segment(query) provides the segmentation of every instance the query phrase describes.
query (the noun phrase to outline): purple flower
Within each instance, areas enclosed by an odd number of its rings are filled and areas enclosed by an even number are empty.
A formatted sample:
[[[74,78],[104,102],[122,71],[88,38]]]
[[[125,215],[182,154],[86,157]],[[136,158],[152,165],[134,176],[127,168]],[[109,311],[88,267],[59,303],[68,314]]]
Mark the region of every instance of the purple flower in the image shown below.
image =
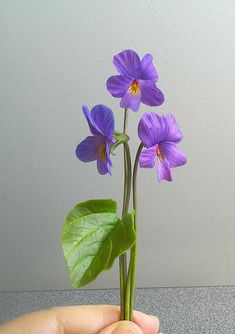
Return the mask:
[[[113,136],[114,130],[114,118],[112,110],[107,107],[103,105],[97,105],[92,108],[90,113],[87,106],[82,106],[82,109],[88,123],[92,136],[89,136],[78,145],[76,149],[76,155],[80,160],[84,162],[88,162],[97,160],[97,168],[99,173],[103,175],[107,173],[111,175],[111,171],[110,168],[112,164],[110,157],[110,147],[114,140]]]
[[[153,112],[148,112],[143,115],[138,126],[138,135],[142,142],[147,148],[142,151],[139,159],[140,167],[147,168],[151,168],[157,163],[158,178],[159,182],[163,180],[172,181],[171,168],[177,167],[183,165],[187,162],[186,156],[178,149],[176,144],[180,142],[183,138],[183,136],[174,118],[173,114],[168,114],[164,117]]]
[[[121,98],[120,105],[123,108],[129,108],[134,111],[138,111],[140,102],[150,106],[160,106],[164,101],[164,94],[157,88],[156,83],[158,79],[158,75],[152,62],[153,57],[149,54],[146,54],[141,61],[137,53],[131,50],[126,50],[114,56],[113,63],[120,75],[110,77],[107,81],[106,85],[109,92],[115,97]]]

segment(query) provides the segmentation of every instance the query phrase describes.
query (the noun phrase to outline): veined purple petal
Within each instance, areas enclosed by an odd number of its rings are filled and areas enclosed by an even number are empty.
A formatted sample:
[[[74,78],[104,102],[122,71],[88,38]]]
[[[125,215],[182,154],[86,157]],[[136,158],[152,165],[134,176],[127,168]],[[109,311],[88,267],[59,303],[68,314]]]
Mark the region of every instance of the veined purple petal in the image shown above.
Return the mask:
[[[158,179],[160,183],[163,180],[172,181],[171,171],[170,169],[170,165],[168,161],[164,158],[162,161],[158,161],[157,165],[158,175]]]
[[[107,174],[107,173],[111,175],[110,165],[110,161],[109,160],[105,161],[102,160],[98,158],[97,161],[97,167],[99,174],[103,175]]]
[[[93,122],[93,123],[98,130],[99,128],[100,133],[105,136],[110,137],[112,137],[114,132],[114,117],[113,113],[111,109],[105,106],[100,104],[93,107],[91,111],[91,115]]]
[[[153,112],[146,112],[142,117],[138,125],[138,134],[140,139],[145,146],[150,147],[155,145],[162,141],[164,137],[166,130],[166,123],[163,117]]]
[[[108,138],[105,139],[106,149],[106,156],[109,157],[110,155],[110,150],[111,146],[115,141],[115,139],[112,140],[112,141]]]
[[[179,150],[175,143],[165,142],[159,145],[162,153],[165,156],[169,163],[171,168],[180,166],[186,164],[187,160],[187,159],[184,153]]]
[[[154,167],[156,158],[156,153],[157,145],[154,146],[146,149],[144,149],[141,153],[139,159],[140,167],[145,168],[150,168]]]
[[[91,115],[87,106],[83,105],[82,108],[84,115],[88,123],[88,125],[92,134],[95,135],[99,135],[100,133],[98,129],[97,129],[93,123],[93,119],[92,119]]]
[[[123,97],[120,102],[120,106],[123,108],[129,108],[135,112],[139,110],[140,102],[141,98],[141,94],[134,95],[127,91],[125,95]]]
[[[143,58],[141,62],[141,73],[139,77],[139,79],[145,80],[149,80],[153,82],[157,82],[158,79],[158,75],[152,61],[153,59],[152,55],[148,54],[146,54]]]
[[[160,89],[158,89],[155,83],[151,81],[147,80],[138,80],[141,92],[141,102],[147,105],[152,106],[157,106],[161,105],[164,101],[164,96]]]
[[[116,76],[112,76],[107,80],[106,85],[107,89],[111,94],[112,96],[120,98],[123,97],[130,86],[133,80],[133,79],[120,75]]]
[[[110,150],[112,143],[113,145],[114,140],[112,141],[110,141],[107,137],[106,140],[106,152],[107,164],[108,172],[111,176],[111,172],[112,162],[110,156]]]
[[[98,155],[98,150],[100,145],[105,142],[105,138],[102,136],[89,136],[79,144],[78,145],[76,149],[76,155],[78,159],[84,162],[88,162],[96,160]]]
[[[107,165],[108,173],[111,177],[112,174],[111,173],[111,167],[113,166],[112,163],[110,156],[111,155],[107,155]]]
[[[173,142],[177,143],[181,141],[183,139],[183,135],[178,126],[176,122],[175,118],[173,114],[169,113],[164,117],[167,124],[167,128],[168,128],[165,134],[164,140],[169,142]]]
[[[140,74],[140,59],[138,55],[135,51],[131,50],[125,50],[114,56],[113,61],[113,63],[116,68],[121,75],[134,79],[138,78]]]

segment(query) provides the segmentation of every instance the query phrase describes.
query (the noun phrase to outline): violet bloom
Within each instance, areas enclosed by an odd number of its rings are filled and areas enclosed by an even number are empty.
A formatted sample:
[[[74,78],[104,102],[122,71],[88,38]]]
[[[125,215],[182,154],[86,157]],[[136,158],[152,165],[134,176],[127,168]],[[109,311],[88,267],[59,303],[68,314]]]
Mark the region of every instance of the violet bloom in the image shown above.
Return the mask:
[[[186,156],[180,151],[176,145],[178,143],[183,139],[183,135],[178,127],[173,114],[168,114],[164,117],[153,112],[148,112],[143,115],[138,126],[138,135],[142,142],[147,148],[142,151],[139,159],[140,167],[147,168],[152,168],[157,163],[158,178],[159,182],[163,180],[172,181],[171,168],[177,167],[183,165],[187,162]]]
[[[109,92],[115,97],[121,98],[120,105],[123,108],[129,108],[134,111],[138,111],[141,102],[150,106],[160,106],[164,101],[164,94],[157,88],[156,83],[158,79],[158,75],[152,62],[153,57],[149,54],[146,54],[141,61],[136,52],[131,50],[125,50],[114,56],[113,63],[120,75],[110,77],[107,81],[106,85]]]
[[[99,173],[103,175],[107,173],[111,175],[111,171],[110,168],[112,164],[110,157],[110,147],[114,140],[113,136],[114,132],[114,118],[112,110],[107,107],[103,105],[97,105],[92,108],[90,113],[87,106],[82,106],[82,109],[88,123],[92,136],[89,136],[78,145],[76,149],[76,155],[80,160],[84,162],[88,162],[97,160],[97,168]]]

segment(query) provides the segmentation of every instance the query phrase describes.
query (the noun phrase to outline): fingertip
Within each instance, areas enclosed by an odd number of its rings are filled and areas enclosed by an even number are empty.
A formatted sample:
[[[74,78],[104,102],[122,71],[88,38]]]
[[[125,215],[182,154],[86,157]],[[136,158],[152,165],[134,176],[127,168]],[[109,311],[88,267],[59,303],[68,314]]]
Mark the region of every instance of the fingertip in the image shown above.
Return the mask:
[[[143,334],[143,332],[141,328],[136,324],[134,322],[128,321],[119,321],[103,329],[99,334]]]
[[[143,332],[149,334],[154,334],[158,333],[160,326],[160,322],[158,317],[154,315],[145,314],[145,313],[138,311],[134,311],[133,316],[133,320],[138,326],[142,328]]]

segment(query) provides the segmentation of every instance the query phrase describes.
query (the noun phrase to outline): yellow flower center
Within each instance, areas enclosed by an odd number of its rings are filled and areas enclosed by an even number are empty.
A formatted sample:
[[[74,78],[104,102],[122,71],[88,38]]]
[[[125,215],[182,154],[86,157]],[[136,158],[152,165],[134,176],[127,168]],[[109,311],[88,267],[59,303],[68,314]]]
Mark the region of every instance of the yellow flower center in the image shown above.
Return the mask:
[[[106,147],[105,143],[101,143],[98,148],[98,156],[102,161],[106,161],[107,159],[106,151]]]
[[[130,93],[134,96],[136,96],[140,94],[140,89],[137,81],[135,80],[134,79],[131,85],[128,90],[129,92]]]
[[[161,151],[159,145],[158,145],[156,150],[156,154],[158,158],[160,161],[160,163],[163,159],[164,161],[164,156]]]

